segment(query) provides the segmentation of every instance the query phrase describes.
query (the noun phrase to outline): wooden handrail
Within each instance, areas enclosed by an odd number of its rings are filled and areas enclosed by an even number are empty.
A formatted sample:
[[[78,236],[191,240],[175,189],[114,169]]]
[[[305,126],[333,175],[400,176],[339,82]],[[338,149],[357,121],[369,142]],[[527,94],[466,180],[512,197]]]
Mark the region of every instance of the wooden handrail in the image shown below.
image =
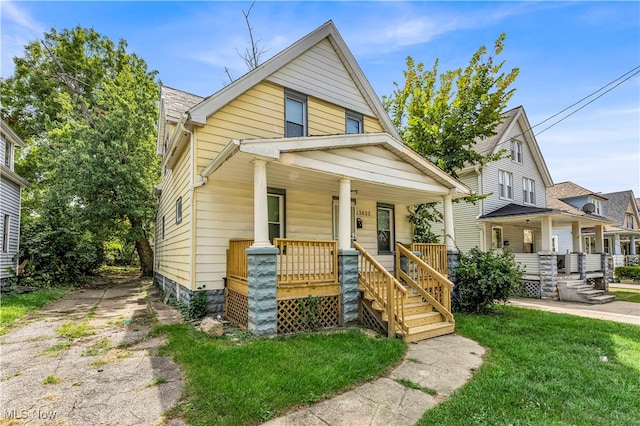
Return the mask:
[[[405,322],[404,305],[407,291],[393,275],[388,271],[369,253],[357,242],[353,242],[354,248],[360,251],[359,283],[370,293],[376,303],[380,305],[387,315],[388,323],[388,337],[395,337],[396,331],[396,327],[406,334],[408,333],[408,327]]]
[[[420,252],[420,257],[442,275],[448,278],[447,248],[445,244],[425,243],[412,243],[408,246],[410,250]]]
[[[396,275],[414,289],[438,311],[448,321],[453,324],[454,320],[451,310],[451,292],[453,288],[453,283],[415,254],[404,246],[397,244],[396,249]],[[400,269],[400,257],[405,256],[408,261],[408,273]]]

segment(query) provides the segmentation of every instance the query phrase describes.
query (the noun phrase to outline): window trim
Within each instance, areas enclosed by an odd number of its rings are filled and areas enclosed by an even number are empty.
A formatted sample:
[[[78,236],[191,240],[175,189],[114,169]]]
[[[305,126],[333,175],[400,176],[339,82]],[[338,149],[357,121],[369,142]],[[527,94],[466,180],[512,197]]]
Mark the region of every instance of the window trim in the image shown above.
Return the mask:
[[[592,199],[595,208],[594,213],[599,216],[605,216],[603,215],[602,206],[602,201],[594,199]]]
[[[5,166],[11,170],[13,170],[13,144],[10,140],[6,139],[5,142],[5,154],[4,162]]]
[[[304,137],[308,136],[308,121],[307,106],[308,100],[307,96],[301,93],[293,91],[289,89],[285,89],[284,106],[284,138],[293,137]],[[302,122],[302,136],[289,136],[287,133],[287,124],[289,121],[287,115],[287,100],[289,99],[302,103]],[[296,123],[292,121],[290,122],[298,125],[301,123]]]
[[[345,134],[359,134],[364,133],[364,115],[351,110],[345,110]],[[354,133],[349,132],[349,125],[348,127],[349,120],[357,121],[358,125],[358,132]]]
[[[176,201],[176,214],[175,221],[176,219],[176,224],[180,224],[182,221],[182,197],[179,197]]]
[[[503,227],[501,226],[492,226],[491,231],[491,248],[494,249],[503,249],[504,247],[504,238]],[[496,245],[494,245],[494,240],[495,240],[494,236],[495,232],[499,230],[500,236],[500,238]]]
[[[337,241],[339,232],[339,196],[332,196],[332,225],[333,239]],[[357,210],[355,198],[350,198],[350,214],[351,230],[350,235],[351,243],[357,240],[357,223],[356,214]]]
[[[499,197],[500,199],[509,200],[513,201],[513,173],[503,170],[498,170],[498,181]],[[508,176],[511,185],[506,185],[504,181]],[[510,188],[511,195],[509,198],[508,194]]]
[[[273,239],[278,238],[286,238],[286,190],[277,188],[272,188],[268,187],[267,190],[267,198],[270,196],[274,196],[279,198],[279,216],[280,234],[281,235],[273,238],[270,237],[270,241],[273,245]],[[268,220],[268,228],[271,223],[275,223]],[[267,211],[267,218],[269,218],[269,215]],[[268,208],[268,202],[267,204],[267,210]]]
[[[536,201],[535,180],[523,176],[523,202],[527,204],[536,205]]]
[[[627,229],[629,229],[633,230],[634,228],[633,214],[631,213],[626,213],[625,220],[625,224]]]
[[[511,147],[511,161],[518,164],[523,164],[523,146],[522,142],[518,140],[512,139],[510,149]]]
[[[2,245],[2,253],[9,253],[10,236],[10,232],[11,216],[8,214],[4,214],[3,222]]]
[[[395,205],[386,203],[376,203],[376,242],[378,255],[386,255],[394,253],[395,243]],[[379,246],[378,237],[380,233],[378,215],[381,209],[390,210],[389,227],[389,251],[383,250],[381,251]]]

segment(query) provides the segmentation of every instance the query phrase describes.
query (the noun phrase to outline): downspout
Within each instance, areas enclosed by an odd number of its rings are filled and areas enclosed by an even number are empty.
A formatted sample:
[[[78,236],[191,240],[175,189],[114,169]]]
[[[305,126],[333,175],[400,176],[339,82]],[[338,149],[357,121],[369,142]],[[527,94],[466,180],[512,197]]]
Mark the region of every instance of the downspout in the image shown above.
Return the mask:
[[[481,251],[486,251],[486,226],[484,222],[481,224],[476,222],[477,227],[479,228],[480,238],[480,245],[479,247]],[[479,165],[475,165],[474,170],[477,176],[478,194],[484,194],[482,176],[481,170]],[[477,218],[483,215],[484,211],[484,199],[478,200],[478,206],[479,210]]]
[[[181,131],[189,134],[190,166],[189,180],[190,194],[190,213],[191,219],[190,240],[191,244],[189,268],[189,283],[191,292],[195,292],[195,272],[194,263],[196,256],[196,242],[194,241],[196,236],[196,216],[195,212],[196,198],[196,193],[194,185],[195,167],[195,155],[194,136],[193,132],[187,129],[184,124],[189,118],[188,114],[185,118],[181,119],[179,126]]]

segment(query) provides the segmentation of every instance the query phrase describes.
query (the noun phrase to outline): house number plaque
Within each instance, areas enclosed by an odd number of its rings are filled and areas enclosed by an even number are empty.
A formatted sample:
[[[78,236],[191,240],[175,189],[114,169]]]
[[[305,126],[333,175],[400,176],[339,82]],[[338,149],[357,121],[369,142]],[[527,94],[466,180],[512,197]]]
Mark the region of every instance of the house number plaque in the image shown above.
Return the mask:
[[[357,212],[357,216],[371,216],[371,212],[369,211],[362,210],[358,210]]]

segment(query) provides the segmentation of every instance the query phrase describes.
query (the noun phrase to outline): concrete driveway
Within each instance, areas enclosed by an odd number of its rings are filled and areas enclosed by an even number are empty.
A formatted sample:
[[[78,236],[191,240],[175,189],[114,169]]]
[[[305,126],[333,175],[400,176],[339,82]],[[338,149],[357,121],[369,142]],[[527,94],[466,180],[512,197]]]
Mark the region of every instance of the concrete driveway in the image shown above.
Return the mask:
[[[98,424],[121,425],[155,425],[164,422],[164,413],[178,403],[184,383],[181,372],[171,358],[156,355],[158,347],[164,343],[163,337],[148,338],[148,332],[157,319],[167,323],[180,321],[181,317],[178,311],[161,303],[159,293],[150,279],[120,278],[96,282],[87,288],[74,290],[36,314],[28,316],[21,325],[0,338],[1,357],[0,362],[0,424],[94,425]]]

